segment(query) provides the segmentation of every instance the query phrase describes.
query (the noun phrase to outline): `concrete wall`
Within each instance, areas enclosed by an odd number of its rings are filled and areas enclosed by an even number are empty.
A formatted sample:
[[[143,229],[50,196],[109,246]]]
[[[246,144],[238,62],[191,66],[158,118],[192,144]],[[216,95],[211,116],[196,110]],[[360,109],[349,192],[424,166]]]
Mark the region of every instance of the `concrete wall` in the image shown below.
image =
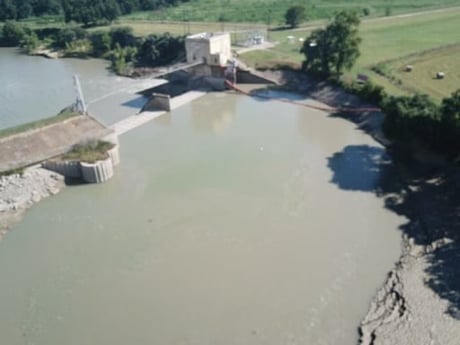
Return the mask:
[[[153,93],[151,97],[144,106],[143,105],[142,111],[151,110],[161,110],[170,111],[171,109],[171,100],[169,95],[157,93]]]
[[[109,156],[107,159],[93,163],[88,163],[76,161],[47,161],[42,163],[42,166],[47,169],[58,173],[66,177],[73,178],[81,178],[84,182],[91,183],[102,183],[114,176],[114,166],[118,165],[120,161],[119,152],[119,146],[117,145],[108,152]]]
[[[226,64],[228,60],[232,58],[230,33],[201,33],[193,35],[187,37],[185,42],[187,58],[187,62],[191,63],[197,61],[205,61],[206,64],[217,66],[222,66]]]
[[[114,172],[113,167],[112,160],[110,157],[105,160],[92,163],[87,163],[81,162],[82,179],[86,182],[91,183],[101,183],[106,181],[113,177]]]
[[[47,161],[42,163],[42,167],[55,172],[66,177],[73,178],[81,178],[82,176],[80,165],[80,162],[76,161]]]

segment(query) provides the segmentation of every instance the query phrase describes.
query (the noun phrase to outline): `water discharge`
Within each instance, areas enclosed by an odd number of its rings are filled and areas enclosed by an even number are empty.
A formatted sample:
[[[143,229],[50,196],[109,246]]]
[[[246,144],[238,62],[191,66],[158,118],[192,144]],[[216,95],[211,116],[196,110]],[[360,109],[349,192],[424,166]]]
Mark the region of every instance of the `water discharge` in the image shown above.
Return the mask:
[[[79,344],[117,345],[134,344],[355,344],[357,337],[356,327],[366,311],[370,300],[400,252],[398,226],[405,220],[386,210],[383,202],[372,192],[386,175],[382,163],[387,158],[382,148],[347,121],[329,117],[324,113],[292,105],[231,94],[210,94],[121,137],[121,163],[113,180],[101,185],[70,186],[58,195],[42,202],[28,212],[25,218],[0,244],[0,342],[11,345],[28,344],[44,345]]]

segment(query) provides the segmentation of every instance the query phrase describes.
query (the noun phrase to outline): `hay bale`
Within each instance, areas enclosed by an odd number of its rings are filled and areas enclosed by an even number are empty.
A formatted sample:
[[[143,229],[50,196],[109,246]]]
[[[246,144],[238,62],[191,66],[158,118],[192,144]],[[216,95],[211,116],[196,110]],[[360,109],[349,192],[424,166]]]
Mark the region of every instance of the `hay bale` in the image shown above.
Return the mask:
[[[438,79],[444,79],[445,75],[445,73],[443,72],[437,72],[436,77]]]
[[[407,72],[411,72],[413,70],[413,66],[411,65],[406,65],[405,68],[406,73]]]

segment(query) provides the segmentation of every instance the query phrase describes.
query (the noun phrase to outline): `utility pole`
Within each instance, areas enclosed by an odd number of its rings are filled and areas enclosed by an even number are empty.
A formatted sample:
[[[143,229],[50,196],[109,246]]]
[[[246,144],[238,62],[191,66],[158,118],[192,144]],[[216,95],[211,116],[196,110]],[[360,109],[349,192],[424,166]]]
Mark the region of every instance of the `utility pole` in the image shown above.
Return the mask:
[[[87,107],[83,97],[83,92],[82,94],[81,86],[79,80],[78,75],[74,75],[73,79],[74,81],[74,85],[77,92],[77,98],[75,104],[77,111],[82,114],[87,114]]]
[[[272,16],[272,10],[270,7],[267,11],[267,22],[266,20],[267,26],[267,41],[271,40],[270,39],[270,28]]]

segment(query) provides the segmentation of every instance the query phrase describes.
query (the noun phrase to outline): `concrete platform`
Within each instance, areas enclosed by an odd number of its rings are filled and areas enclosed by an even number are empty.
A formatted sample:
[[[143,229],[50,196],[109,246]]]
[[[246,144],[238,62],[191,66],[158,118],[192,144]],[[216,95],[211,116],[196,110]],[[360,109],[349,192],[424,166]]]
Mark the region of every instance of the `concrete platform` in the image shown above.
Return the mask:
[[[110,128],[114,130],[117,135],[120,135],[138,127],[154,119],[167,113],[167,111],[159,109],[154,109],[150,110],[146,110],[138,114],[127,117],[111,125]],[[170,99],[170,109],[172,110],[176,109],[197,99],[205,95],[207,93],[203,91],[190,91],[186,93],[176,97]]]
[[[77,116],[58,123],[56,123],[42,128],[29,131],[0,139],[0,172],[6,171],[34,164],[55,157],[68,151],[74,145],[80,142],[91,139],[99,139],[107,136],[114,132],[88,116]]]

